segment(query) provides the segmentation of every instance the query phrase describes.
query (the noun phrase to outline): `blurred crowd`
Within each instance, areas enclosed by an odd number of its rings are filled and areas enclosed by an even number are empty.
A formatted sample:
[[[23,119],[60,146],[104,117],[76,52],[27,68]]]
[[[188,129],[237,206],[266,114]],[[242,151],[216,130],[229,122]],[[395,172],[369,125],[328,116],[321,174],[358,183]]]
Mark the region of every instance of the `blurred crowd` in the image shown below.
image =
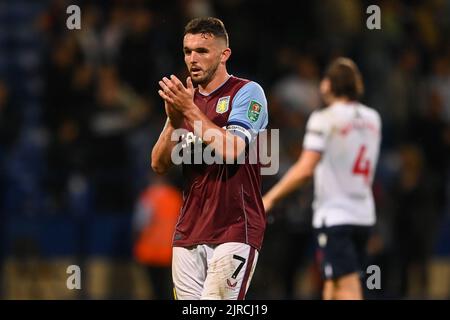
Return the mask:
[[[186,78],[182,52],[182,34],[185,23],[196,16],[216,16],[223,20],[230,36],[231,58],[228,64],[232,74],[256,81],[262,85],[268,98],[270,128],[280,129],[280,171],[278,175],[264,177],[264,190],[268,189],[300,155],[306,120],[311,112],[322,105],[318,90],[321,75],[330,60],[338,56],[348,56],[355,60],[362,72],[366,89],[363,102],[379,111],[383,122],[383,142],[374,187],[377,206],[378,222],[370,242],[371,262],[380,266],[383,273],[383,293],[376,297],[426,297],[429,262],[438,253],[437,244],[443,233],[449,232],[450,66],[450,2],[445,0],[423,1],[379,1],[381,12],[381,30],[366,29],[368,1],[329,0],[317,2],[220,0],[148,1],[74,1],[81,7],[81,30],[67,30],[66,25],[68,1],[56,0],[39,4],[20,1],[0,6],[0,66],[0,101],[1,223],[6,233],[6,222],[11,216],[76,215],[83,213],[102,215],[120,214],[131,216],[141,193],[153,180],[150,170],[150,152],[165,122],[163,103],[157,94],[159,78],[172,74]],[[310,224],[312,192],[311,186],[293,195],[277,208],[269,220],[267,235],[249,296],[260,298],[315,298],[318,291]],[[300,295],[296,287],[299,270],[307,270],[312,284],[306,295]],[[179,188],[182,182],[180,171],[175,169],[170,176],[171,183]],[[450,256],[450,244],[448,240],[440,250]],[[9,254],[8,248],[2,247],[3,256]]]

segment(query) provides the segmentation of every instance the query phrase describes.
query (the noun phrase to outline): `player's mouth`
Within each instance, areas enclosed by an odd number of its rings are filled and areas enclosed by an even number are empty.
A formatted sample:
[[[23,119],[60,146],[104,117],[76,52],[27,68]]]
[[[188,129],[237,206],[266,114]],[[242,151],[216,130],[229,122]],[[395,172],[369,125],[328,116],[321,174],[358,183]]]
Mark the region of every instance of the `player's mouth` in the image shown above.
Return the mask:
[[[191,67],[191,75],[195,76],[197,75],[202,71],[201,68],[197,67]]]

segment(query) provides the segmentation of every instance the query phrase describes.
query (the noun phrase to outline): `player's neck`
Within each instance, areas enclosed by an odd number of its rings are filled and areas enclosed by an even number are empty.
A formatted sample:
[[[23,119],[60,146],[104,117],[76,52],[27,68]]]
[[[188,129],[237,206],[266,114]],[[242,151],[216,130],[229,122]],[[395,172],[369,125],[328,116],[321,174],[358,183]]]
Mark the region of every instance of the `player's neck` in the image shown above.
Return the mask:
[[[230,76],[226,70],[220,71],[218,70],[215,77],[207,84],[205,86],[201,85],[199,85],[199,92],[203,95],[208,95],[214,91],[228,80]]]
[[[338,104],[336,103],[342,104],[346,104],[352,102],[352,100],[346,97],[334,97],[330,99],[329,105]]]

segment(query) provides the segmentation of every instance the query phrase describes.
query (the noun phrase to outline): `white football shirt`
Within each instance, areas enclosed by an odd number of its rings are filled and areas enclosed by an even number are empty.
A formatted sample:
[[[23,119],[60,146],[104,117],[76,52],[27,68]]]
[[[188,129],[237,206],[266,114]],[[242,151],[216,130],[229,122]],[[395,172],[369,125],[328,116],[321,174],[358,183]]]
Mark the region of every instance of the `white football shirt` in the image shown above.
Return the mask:
[[[368,226],[375,224],[376,219],[375,208],[372,191],[372,185],[375,169],[377,164],[381,139],[381,122],[379,114],[374,110],[358,102],[335,103],[324,109],[313,112],[308,121],[303,145],[304,149],[317,151],[322,153],[322,158],[314,172],[315,196],[313,206],[314,211],[313,224],[315,228],[346,224]]]

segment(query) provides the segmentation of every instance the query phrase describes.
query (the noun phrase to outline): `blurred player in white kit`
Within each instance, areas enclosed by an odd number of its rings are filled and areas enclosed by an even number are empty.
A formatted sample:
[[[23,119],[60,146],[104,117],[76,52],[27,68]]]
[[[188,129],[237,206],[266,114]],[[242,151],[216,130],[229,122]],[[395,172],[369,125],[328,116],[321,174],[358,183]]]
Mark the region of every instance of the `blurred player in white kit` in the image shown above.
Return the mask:
[[[363,299],[363,294],[360,275],[365,262],[367,242],[371,227],[376,223],[375,206],[371,187],[378,158],[381,139],[381,121],[378,112],[358,102],[363,93],[363,82],[356,64],[348,58],[338,58],[332,62],[326,71],[319,90],[327,107],[312,113],[308,121],[303,144],[303,151],[298,160],[283,177],[262,199],[267,213],[280,200],[307,182],[314,176],[314,210],[313,225],[318,246],[318,255],[322,276],[324,280],[323,299]]]

